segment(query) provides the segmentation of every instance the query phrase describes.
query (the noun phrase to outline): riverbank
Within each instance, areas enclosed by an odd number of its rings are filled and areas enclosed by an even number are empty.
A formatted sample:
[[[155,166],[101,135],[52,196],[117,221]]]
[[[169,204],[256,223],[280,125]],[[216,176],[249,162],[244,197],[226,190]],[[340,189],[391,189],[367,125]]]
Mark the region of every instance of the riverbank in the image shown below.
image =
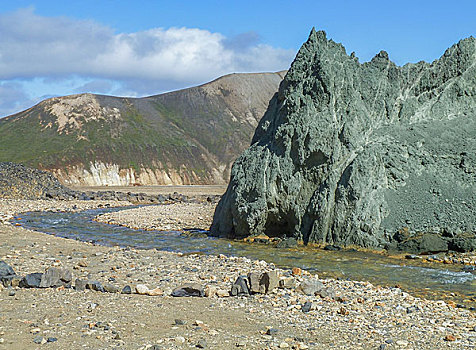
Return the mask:
[[[73,279],[93,279],[105,284],[109,283],[119,287],[143,284],[160,292],[158,296],[96,292],[91,290],[6,288],[0,291],[0,349],[26,349],[46,347],[50,349],[114,348],[121,349],[145,349],[157,344],[156,349],[182,349],[202,347],[213,349],[277,349],[281,348],[308,349],[379,349],[468,349],[476,344],[476,315],[469,310],[456,308],[454,304],[415,298],[399,288],[376,287],[369,283],[326,279],[320,280],[328,294],[306,295],[294,287],[279,289],[270,294],[257,294],[247,297],[209,297],[175,298],[170,296],[173,289],[190,282],[221,291],[229,291],[237,277],[253,271],[275,271],[294,280],[297,285],[306,281],[312,281],[317,277],[305,272],[281,270],[263,261],[221,256],[186,255],[148,250],[99,246],[42,234],[4,223],[0,228],[0,258],[22,275],[35,272],[43,272],[52,265],[73,271]],[[29,210],[76,210],[108,205],[116,206],[124,203],[52,202],[0,201],[0,212],[6,216]],[[43,345],[33,343],[41,338],[55,340]]]

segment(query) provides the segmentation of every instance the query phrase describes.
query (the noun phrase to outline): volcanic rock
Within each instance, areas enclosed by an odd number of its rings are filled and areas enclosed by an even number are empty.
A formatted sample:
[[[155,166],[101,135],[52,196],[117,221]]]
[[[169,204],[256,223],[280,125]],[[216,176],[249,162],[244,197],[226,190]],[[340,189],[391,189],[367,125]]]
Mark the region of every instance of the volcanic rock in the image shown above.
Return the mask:
[[[472,37],[462,40],[447,50],[442,57],[431,63],[420,62],[399,67],[392,62],[385,51],[378,53],[370,62],[360,63],[353,53],[349,56],[342,45],[327,39],[325,32],[312,30],[308,40],[301,48],[257,128],[251,146],[234,162],[230,183],[216,210],[211,230],[212,235],[239,238],[251,235],[286,236],[309,242],[371,247],[388,245],[398,247],[399,242],[394,237],[405,228],[409,234],[405,240],[419,240],[423,233],[439,234],[451,246],[464,250],[474,246],[476,218],[476,76],[476,39]],[[432,251],[431,241],[444,248],[439,239],[425,239],[424,250]],[[405,246],[419,250],[419,244]]]

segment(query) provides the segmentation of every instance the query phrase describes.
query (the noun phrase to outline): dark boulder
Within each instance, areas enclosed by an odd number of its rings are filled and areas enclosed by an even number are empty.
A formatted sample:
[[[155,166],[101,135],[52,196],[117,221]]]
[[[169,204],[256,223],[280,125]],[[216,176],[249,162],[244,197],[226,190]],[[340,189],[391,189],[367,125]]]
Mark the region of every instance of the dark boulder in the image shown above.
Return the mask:
[[[173,290],[171,295],[175,297],[202,297],[204,296],[204,292],[203,288],[204,287],[199,284],[193,283],[189,284],[186,284],[176,288]]]
[[[2,277],[16,275],[16,274],[12,267],[6,263],[4,261],[0,260],[0,278]]]
[[[43,274],[44,273],[33,273],[26,275],[20,282],[19,286],[22,288],[39,288]]]

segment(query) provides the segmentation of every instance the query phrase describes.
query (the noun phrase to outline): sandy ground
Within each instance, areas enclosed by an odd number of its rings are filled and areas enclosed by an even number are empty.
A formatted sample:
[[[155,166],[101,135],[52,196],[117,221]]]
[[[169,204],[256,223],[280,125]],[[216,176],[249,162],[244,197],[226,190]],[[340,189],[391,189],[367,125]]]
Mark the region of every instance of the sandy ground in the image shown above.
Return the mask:
[[[476,346],[476,321],[474,312],[456,308],[450,303],[415,298],[398,288],[382,288],[364,282],[320,280],[333,297],[318,295],[309,296],[293,287],[275,290],[272,294],[259,294],[249,297],[203,297],[175,298],[169,295],[173,289],[187,282],[194,282],[206,287],[227,292],[237,277],[252,271],[277,270],[280,275],[289,277],[298,284],[318,278],[305,272],[292,277],[290,271],[278,270],[272,264],[241,258],[221,256],[186,255],[148,250],[98,246],[30,231],[0,222],[0,259],[12,266],[19,275],[35,272],[44,272],[47,267],[55,266],[72,270],[74,278],[91,279],[121,287],[129,285],[133,288],[140,283],[160,291],[158,296],[96,292],[91,290],[0,288],[0,349],[187,349],[196,348],[221,349],[429,349],[470,349]],[[35,208],[43,210],[74,210],[108,204],[87,202],[56,202],[0,201],[0,217],[6,218],[16,213]],[[302,312],[302,306],[307,302],[313,303],[309,312]],[[50,343],[38,344],[33,342],[49,339]]]

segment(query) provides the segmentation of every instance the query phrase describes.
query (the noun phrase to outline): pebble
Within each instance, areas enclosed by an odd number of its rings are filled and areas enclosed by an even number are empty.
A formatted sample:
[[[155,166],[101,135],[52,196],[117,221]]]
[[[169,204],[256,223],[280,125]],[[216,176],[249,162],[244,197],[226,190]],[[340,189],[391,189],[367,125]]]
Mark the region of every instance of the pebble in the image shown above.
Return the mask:
[[[408,346],[409,342],[407,341],[402,340],[398,340],[397,342],[396,340],[396,344],[399,346],[405,347]]]
[[[302,305],[301,310],[302,312],[306,313],[310,311],[312,306],[312,302],[307,301]]]
[[[207,341],[204,339],[200,339],[196,345],[197,348],[201,348],[203,349],[207,347]]]
[[[185,338],[181,336],[178,336],[174,338],[174,339],[176,343],[180,343],[181,344],[185,342]]]
[[[47,341],[44,337],[40,336],[36,336],[33,340],[34,343],[39,344],[43,344],[47,343]]]
[[[275,328],[269,328],[268,330],[267,328],[266,334],[269,335],[274,335],[278,334],[279,330]]]
[[[149,289],[146,285],[142,284],[137,284],[135,288],[136,293],[141,295],[145,295],[149,293]]]
[[[128,285],[127,285],[121,290],[121,294],[132,294],[132,288]]]

